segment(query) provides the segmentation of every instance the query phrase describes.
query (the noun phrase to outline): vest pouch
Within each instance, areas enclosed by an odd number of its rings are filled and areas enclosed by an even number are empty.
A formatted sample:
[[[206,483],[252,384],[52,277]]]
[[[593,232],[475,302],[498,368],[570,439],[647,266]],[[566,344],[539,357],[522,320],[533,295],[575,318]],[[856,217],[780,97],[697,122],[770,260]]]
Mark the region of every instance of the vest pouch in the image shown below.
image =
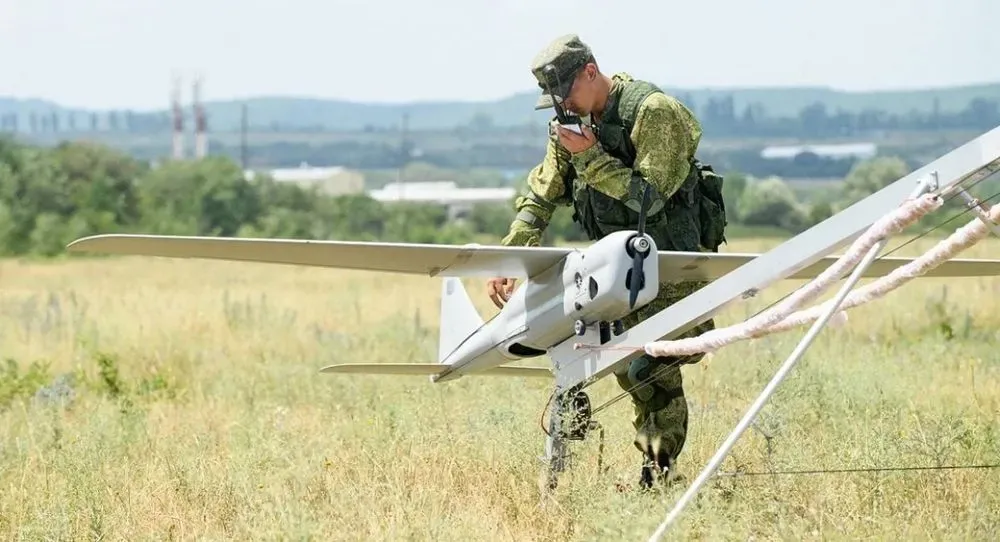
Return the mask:
[[[698,199],[698,210],[700,226],[700,235],[701,245],[710,251],[717,252],[720,245],[726,242],[725,231],[727,220],[724,201],[722,195],[723,177],[714,172],[711,166],[706,166],[696,163],[699,179],[696,188]]]
[[[588,197],[592,214],[592,220],[598,228],[601,237],[617,231],[634,227],[630,222],[630,212],[623,202],[609,196],[595,189],[588,187]]]
[[[714,252],[718,251],[719,246],[726,242],[725,233],[725,220],[724,213],[718,204],[706,197],[702,199],[700,205],[701,241],[702,246]]]
[[[696,207],[677,206],[669,211],[665,211],[660,214],[661,220],[654,224],[650,224],[650,232],[657,240],[659,250],[694,252],[700,252],[700,225]]]

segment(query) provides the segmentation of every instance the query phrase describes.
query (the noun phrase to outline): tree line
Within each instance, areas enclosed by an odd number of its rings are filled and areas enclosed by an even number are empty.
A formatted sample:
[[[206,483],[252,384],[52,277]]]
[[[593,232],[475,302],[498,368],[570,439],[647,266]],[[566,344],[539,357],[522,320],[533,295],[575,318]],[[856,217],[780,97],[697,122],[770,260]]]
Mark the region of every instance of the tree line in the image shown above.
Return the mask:
[[[817,138],[854,136],[890,131],[986,130],[1000,124],[1000,102],[995,88],[976,92],[953,88],[952,93],[919,97],[920,93],[900,93],[896,96],[856,98],[848,108],[844,99],[823,99],[802,89],[797,96],[793,90],[747,96],[739,92],[705,94],[698,91],[668,91],[693,110],[713,137],[768,137]],[[530,126],[543,126],[549,114],[532,109],[535,95],[525,94],[501,101],[476,104],[419,104],[376,106],[329,100],[306,101],[290,98],[249,101],[247,124],[251,132],[302,133],[392,132],[434,130],[486,132],[498,134],[521,131]],[[89,132],[101,132],[139,135],[170,133],[174,120],[170,111],[139,112],[128,110],[96,111],[74,111],[55,106],[4,106],[0,97],[0,131],[27,134]],[[217,133],[238,131],[243,124],[241,102],[206,104],[208,126]],[[951,107],[941,106],[942,95]],[[953,106],[967,97],[962,107]],[[789,101],[802,106],[784,105]]]
[[[251,145],[246,150],[252,165],[273,168],[297,167],[301,164],[334,164],[352,169],[371,170],[405,168],[415,160],[401,152],[398,143],[372,141],[308,142],[303,141]],[[843,178],[860,161],[856,156],[828,157],[806,151],[793,158],[779,159],[760,156],[763,146],[748,146],[737,149],[703,150],[698,153],[699,159],[720,169],[740,171],[756,177],[777,176],[787,178]],[[530,140],[523,138],[505,142],[480,143],[472,140],[453,148],[443,148],[427,137],[430,149],[421,151],[419,162],[445,169],[460,170],[478,169],[507,170],[529,170],[544,158],[544,147],[539,144],[540,139]],[[912,168],[920,162],[919,158],[929,153],[940,156],[953,148],[947,140],[930,145],[899,148],[894,152]],[[210,154],[240,161],[245,151],[238,145],[212,138],[210,145]],[[125,150],[137,159],[154,160],[168,153],[170,148],[164,143],[157,145],[132,146]],[[495,176],[496,186],[508,184],[501,176]]]
[[[225,157],[211,157],[196,161],[169,161],[154,165],[102,145],[85,142],[64,142],[54,147],[31,146],[0,137],[0,255],[59,255],[73,239],[98,233],[131,232],[162,234],[392,241],[437,243],[496,242],[506,233],[513,216],[512,205],[480,205],[459,220],[452,220],[446,209],[438,205],[381,203],[363,194],[327,195],[318,188],[278,182],[263,174],[248,180],[237,163]],[[725,195],[733,239],[744,228],[768,228],[787,234],[799,232],[908,172],[904,161],[890,157],[866,161],[853,168],[845,181],[806,201],[799,199],[791,188],[779,178],[755,180],[733,171],[726,172]],[[559,211],[546,234],[545,243],[585,240],[568,210]]]
[[[911,132],[916,131],[967,130],[985,131],[1000,125],[1000,100],[978,97],[970,100],[962,110],[954,112],[942,111],[939,100],[935,98],[929,111],[913,110],[905,114],[898,114],[875,108],[867,108],[856,112],[843,109],[832,109],[822,102],[815,102],[801,109],[796,117],[781,117],[768,115],[765,109],[757,103],[751,103],[739,110],[734,106],[733,96],[710,98],[700,110],[700,118],[706,131],[722,137],[780,137],[814,139],[863,136],[878,132],[891,131]],[[678,97],[689,106],[698,109],[692,98]]]

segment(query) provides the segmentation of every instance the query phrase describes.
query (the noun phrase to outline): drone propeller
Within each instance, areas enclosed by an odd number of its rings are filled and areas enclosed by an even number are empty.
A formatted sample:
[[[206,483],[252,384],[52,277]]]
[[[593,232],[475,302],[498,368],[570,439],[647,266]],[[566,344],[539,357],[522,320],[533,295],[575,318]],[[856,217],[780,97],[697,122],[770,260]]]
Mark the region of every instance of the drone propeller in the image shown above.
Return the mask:
[[[647,182],[646,184],[641,203],[638,221],[637,234],[630,242],[632,250],[633,264],[629,286],[630,291],[629,304],[630,309],[634,308],[636,300],[638,296],[638,291],[642,288],[644,281],[644,275],[642,271],[642,262],[650,247],[648,242],[645,238],[645,224],[648,207],[647,206],[651,190],[651,185]]]

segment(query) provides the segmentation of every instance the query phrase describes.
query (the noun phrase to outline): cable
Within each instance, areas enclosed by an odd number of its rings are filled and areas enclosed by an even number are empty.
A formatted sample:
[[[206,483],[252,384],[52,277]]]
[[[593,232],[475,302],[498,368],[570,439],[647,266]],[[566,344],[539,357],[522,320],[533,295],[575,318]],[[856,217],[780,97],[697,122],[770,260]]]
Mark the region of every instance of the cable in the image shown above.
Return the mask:
[[[889,467],[856,468],[834,469],[822,469],[779,471],[766,472],[762,471],[756,472],[736,472],[728,473],[720,472],[716,474],[716,477],[730,477],[753,476],[778,475],[834,474],[880,472],[926,471],[945,470],[984,469],[995,469],[1000,468],[1000,463],[996,464],[968,465],[933,466]]]

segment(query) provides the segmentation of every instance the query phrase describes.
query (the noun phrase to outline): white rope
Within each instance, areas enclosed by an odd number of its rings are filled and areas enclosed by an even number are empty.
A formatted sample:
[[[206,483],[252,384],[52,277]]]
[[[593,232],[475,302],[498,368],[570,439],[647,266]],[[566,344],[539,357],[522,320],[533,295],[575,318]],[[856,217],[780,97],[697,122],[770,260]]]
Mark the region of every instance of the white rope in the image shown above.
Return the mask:
[[[704,352],[710,352],[737,341],[758,337],[771,332],[771,328],[780,325],[800,306],[814,299],[859,262],[871,248],[880,240],[900,231],[942,205],[943,201],[936,195],[926,194],[917,198],[907,200],[898,208],[874,223],[856,240],[845,254],[806,285],[775,306],[741,323],[707,332],[699,336],[675,340],[655,341],[642,346],[597,346],[577,344],[577,348],[628,350],[632,351],[641,350],[652,356],[689,355]]]
[[[768,310],[739,324],[713,330],[696,337],[674,340],[649,342],[644,347],[645,352],[652,356],[687,355],[713,351],[723,346],[742,340],[760,336],[790,316],[796,309],[819,296],[859,262],[878,241],[900,231],[942,205],[943,201],[934,194],[926,194],[918,198],[909,200],[889,214],[872,224],[851,246],[845,254],[811,281],[780,303]]]
[[[711,352],[740,340],[754,339],[807,324],[816,320],[828,307],[830,302],[804,310],[794,311],[826,290],[849,269],[854,267],[876,242],[900,231],[943,204],[939,197],[928,194],[919,198],[909,200],[892,213],[875,223],[853,243],[848,252],[809,283],[795,292],[781,303],[762,313],[741,323],[707,332],[699,336],[675,340],[656,341],[640,346],[597,346],[577,344],[576,348],[626,350],[631,351],[643,350],[647,354],[654,356],[688,355],[705,352]],[[829,323],[834,326],[846,321],[846,310],[882,297],[913,279],[924,274],[978,242],[991,232],[991,227],[983,219],[996,223],[1000,220],[1000,203],[990,208],[986,216],[974,219],[918,258],[900,267],[874,282],[851,293],[842,304],[842,308]]]
[[[980,241],[991,232],[990,225],[977,218],[967,224],[918,258],[868,285],[852,292],[841,305],[842,310],[837,315],[846,319],[846,310],[882,297],[891,291],[935,268]],[[787,330],[814,321],[829,306],[830,301],[819,306],[795,313],[755,337]],[[989,209],[988,220],[994,223],[1000,220],[1000,203]]]

